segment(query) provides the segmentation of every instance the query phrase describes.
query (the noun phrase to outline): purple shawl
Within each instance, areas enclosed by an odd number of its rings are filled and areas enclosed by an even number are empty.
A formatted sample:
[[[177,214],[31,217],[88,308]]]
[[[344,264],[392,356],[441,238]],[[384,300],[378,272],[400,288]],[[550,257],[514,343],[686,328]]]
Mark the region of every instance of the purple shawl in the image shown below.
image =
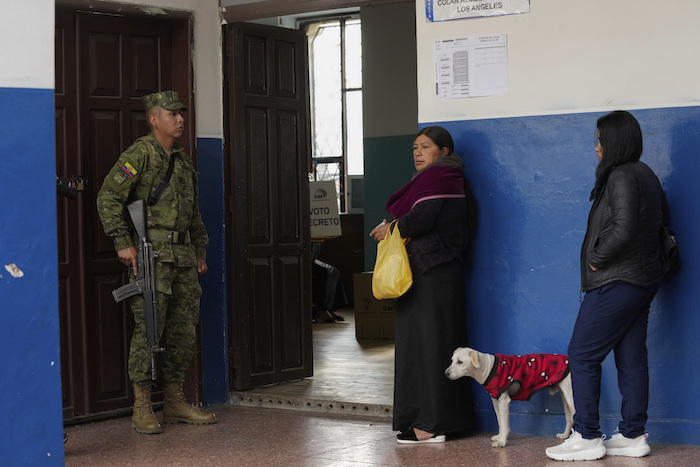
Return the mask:
[[[405,215],[416,205],[422,201],[434,199],[457,198],[465,198],[464,179],[462,171],[454,167],[434,165],[426,168],[420,172],[408,183],[390,197],[386,204],[386,210],[397,219]]]

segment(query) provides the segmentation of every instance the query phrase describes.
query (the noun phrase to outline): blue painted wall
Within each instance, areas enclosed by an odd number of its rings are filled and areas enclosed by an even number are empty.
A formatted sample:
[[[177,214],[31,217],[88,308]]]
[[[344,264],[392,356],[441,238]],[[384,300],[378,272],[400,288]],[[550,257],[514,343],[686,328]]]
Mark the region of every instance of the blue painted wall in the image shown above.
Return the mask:
[[[63,465],[62,414],[60,367],[56,222],[56,196],[54,96],[53,89],[22,89],[0,88],[0,100],[7,111],[0,113],[0,198],[3,206],[0,218],[0,296],[2,315],[0,330],[0,354],[4,358],[0,387],[0,465]],[[4,267],[12,262],[24,273],[23,277],[13,277]]]
[[[580,273],[579,258],[590,204],[588,200],[597,163],[594,147],[595,121],[606,112],[427,123],[420,126],[438,125],[446,127],[454,137],[457,153],[466,161],[466,172],[480,204],[480,221],[475,262],[466,283],[470,346],[489,353],[566,352],[579,306]],[[700,323],[694,290],[699,279],[700,248],[694,240],[700,236],[700,203],[696,186],[700,176],[700,108],[694,107],[633,111],[644,132],[644,152],[642,159],[657,173],[667,194],[672,212],[672,223],[681,246],[683,270],[673,283],[663,285],[651,308],[648,337],[651,395],[647,428],[653,443],[697,443],[700,438],[700,404],[695,398],[679,397],[681,390],[700,386],[700,357],[697,333]],[[386,198],[412,176],[411,149],[413,135],[402,137],[365,139],[366,227],[370,229],[382,218]],[[541,393],[528,402],[514,402],[511,406],[511,428],[514,433],[547,436],[563,431],[563,411],[560,398]],[[619,423],[620,398],[612,355],[604,362],[601,419],[603,431],[611,435]],[[474,385],[479,429],[494,432],[498,430],[490,398],[478,385]],[[373,241],[366,243],[366,267],[371,270],[376,248]]]
[[[203,292],[201,300],[201,332],[203,387],[203,396],[205,404],[217,404],[226,402],[228,394],[228,340],[225,279],[225,242],[223,140],[216,138],[197,138],[197,146],[200,193],[200,210],[210,241],[207,254],[208,273],[201,277]]]
[[[440,123],[453,134],[458,154],[463,157],[481,210],[474,269],[467,282],[470,346],[491,353],[566,352],[579,306],[580,271],[579,258],[590,204],[588,200],[597,163],[594,148],[595,124],[604,112]],[[697,443],[700,438],[700,403],[692,398],[678,397],[679,389],[697,387],[700,382],[700,359],[697,334],[700,324],[694,291],[699,272],[700,249],[694,239],[699,237],[697,182],[700,177],[700,107],[632,111],[640,123],[644,134],[643,160],[657,173],[670,201],[673,225],[681,246],[683,271],[672,284],[664,284],[651,307],[648,338],[651,390],[648,429],[653,443]],[[562,430],[564,417],[547,415],[564,413],[559,399],[541,393],[533,403],[513,403],[511,429],[517,433],[550,436]],[[612,355],[604,363],[603,390],[600,408],[603,431],[611,435],[619,423],[620,398]],[[496,422],[489,396],[479,388],[475,392],[480,427],[496,432]]]

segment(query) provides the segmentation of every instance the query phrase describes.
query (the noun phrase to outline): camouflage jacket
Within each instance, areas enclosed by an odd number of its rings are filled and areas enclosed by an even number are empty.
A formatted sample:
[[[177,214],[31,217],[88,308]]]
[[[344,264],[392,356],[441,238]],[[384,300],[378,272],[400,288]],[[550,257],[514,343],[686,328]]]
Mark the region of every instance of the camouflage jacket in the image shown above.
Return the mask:
[[[158,261],[182,267],[196,266],[197,258],[206,259],[206,250],[208,243],[208,237],[202,221],[198,203],[198,179],[189,157],[179,145],[175,144],[171,153],[175,158],[173,175],[159,201],[153,206],[147,206],[147,226],[154,248],[159,254]],[[105,233],[113,239],[116,252],[135,245],[137,241],[126,220],[124,207],[129,203],[138,199],[148,200],[149,196],[156,188],[165,175],[169,164],[170,158],[156,138],[150,134],[139,139],[120,155],[118,160],[106,177],[97,195],[97,208]],[[179,232],[183,236],[188,232],[192,243],[171,243],[164,240],[163,233]]]

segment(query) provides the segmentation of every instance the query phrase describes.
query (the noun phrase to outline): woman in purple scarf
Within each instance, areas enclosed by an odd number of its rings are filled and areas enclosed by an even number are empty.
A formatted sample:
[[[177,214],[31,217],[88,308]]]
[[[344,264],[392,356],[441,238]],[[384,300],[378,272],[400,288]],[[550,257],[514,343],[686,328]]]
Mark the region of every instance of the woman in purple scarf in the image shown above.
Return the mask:
[[[464,163],[454,152],[454,143],[448,131],[441,127],[426,127],[418,133],[413,145],[413,159],[417,172],[409,183],[392,195],[386,204],[387,211],[396,219],[402,236],[408,238],[407,249],[413,274],[413,286],[397,302],[395,349],[395,377],[393,425],[399,443],[445,442],[446,434],[463,432],[471,428],[473,416],[471,387],[467,378],[451,382],[443,375],[455,348],[467,344],[465,274],[477,228],[478,210],[468,183],[463,175]],[[383,240],[389,227],[386,220],[369,233],[378,241]]]

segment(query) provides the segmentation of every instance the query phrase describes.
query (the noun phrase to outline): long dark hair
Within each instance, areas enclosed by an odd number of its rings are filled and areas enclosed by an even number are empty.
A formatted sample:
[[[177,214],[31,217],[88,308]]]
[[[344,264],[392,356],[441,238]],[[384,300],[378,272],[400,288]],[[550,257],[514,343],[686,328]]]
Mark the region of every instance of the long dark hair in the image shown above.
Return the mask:
[[[431,127],[426,127],[420,130],[416,136],[416,138],[421,135],[425,135],[429,138],[441,149],[444,147],[448,148],[450,154],[454,152],[454,143],[452,138],[450,134],[447,130],[442,127],[438,126],[429,126]]]
[[[637,120],[629,112],[617,110],[610,113],[598,119],[596,133],[602,149],[602,159],[596,169],[596,182],[590,196],[590,200],[598,199],[612,171],[617,167],[627,163],[639,161],[643,150],[641,129]]]
[[[479,210],[477,201],[470,184],[465,176],[464,184],[467,206],[467,234],[466,259],[469,264],[473,258],[475,250],[475,238],[478,227]],[[420,130],[416,136],[424,135],[431,139],[441,150],[444,147],[448,148],[450,154],[454,154],[454,142],[452,136],[445,128],[438,126],[430,126]]]

